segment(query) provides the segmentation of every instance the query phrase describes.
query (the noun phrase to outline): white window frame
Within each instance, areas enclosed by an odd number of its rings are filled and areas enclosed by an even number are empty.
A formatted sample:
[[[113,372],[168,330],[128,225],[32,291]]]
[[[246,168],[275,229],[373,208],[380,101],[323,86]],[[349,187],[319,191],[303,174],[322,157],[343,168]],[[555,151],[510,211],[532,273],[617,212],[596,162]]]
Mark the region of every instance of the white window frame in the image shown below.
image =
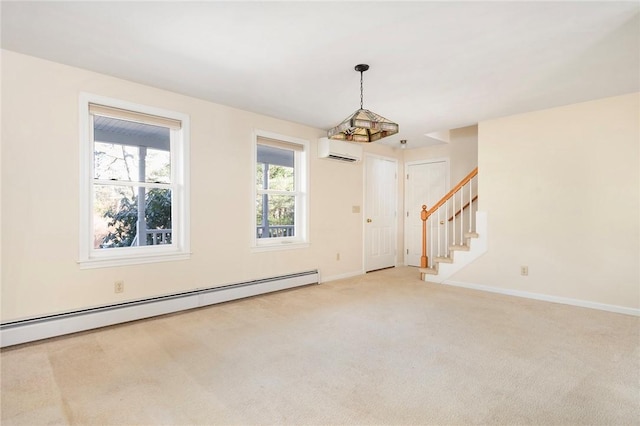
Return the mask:
[[[188,115],[181,113],[82,92],[79,101],[80,145],[80,200],[79,264],[81,269],[110,267],[190,259],[189,188],[189,139],[190,131]],[[89,104],[94,104],[181,121],[180,130],[172,129],[170,138],[172,217],[172,244],[162,245],[97,249],[93,248],[94,228],[93,222],[94,182],[93,120],[89,110]]]
[[[254,130],[253,137],[252,162],[253,175],[252,184],[252,198],[251,203],[253,207],[252,224],[252,251],[256,252],[263,251],[281,250],[305,248],[309,246],[308,231],[308,209],[309,167],[309,141],[302,139],[261,130]],[[287,193],[296,197],[294,226],[295,226],[294,236],[290,237],[262,238],[257,238],[256,232],[257,226],[256,219],[257,215],[256,200],[259,191],[256,186],[257,176],[257,147],[259,138],[265,138],[301,146],[301,150],[294,150],[295,157],[294,162],[295,171],[294,175],[296,191]]]

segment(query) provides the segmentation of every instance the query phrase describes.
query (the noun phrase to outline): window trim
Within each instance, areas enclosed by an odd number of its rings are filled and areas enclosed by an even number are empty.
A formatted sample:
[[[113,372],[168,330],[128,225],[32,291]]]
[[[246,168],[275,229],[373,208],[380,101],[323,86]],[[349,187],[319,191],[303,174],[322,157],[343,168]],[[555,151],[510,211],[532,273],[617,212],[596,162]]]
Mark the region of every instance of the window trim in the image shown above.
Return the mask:
[[[189,206],[190,200],[188,164],[189,160],[190,130],[189,116],[185,114],[83,92],[79,96],[79,123],[80,131],[79,144],[80,179],[79,214],[79,258],[78,263],[81,269],[85,269],[131,265],[190,259],[190,227]],[[135,247],[125,247],[112,250],[95,250],[91,243],[93,236],[93,169],[94,165],[93,130],[91,126],[90,104],[132,111],[138,113],[161,117],[181,122],[181,129],[171,129],[172,213],[172,231],[178,238],[172,238],[172,245],[166,245]]]
[[[309,214],[309,141],[304,139],[289,136],[263,130],[255,129],[253,133],[252,156],[252,196],[251,200],[252,210],[252,235],[251,252],[298,249],[309,247],[309,236],[308,232]],[[257,176],[256,169],[258,140],[262,138],[279,141],[289,144],[300,146],[301,150],[293,150],[303,168],[302,172],[296,171],[295,175],[296,185],[295,193],[296,198],[295,225],[295,237],[284,237],[259,239],[256,235],[256,218],[257,214],[255,204],[258,193],[256,186]]]

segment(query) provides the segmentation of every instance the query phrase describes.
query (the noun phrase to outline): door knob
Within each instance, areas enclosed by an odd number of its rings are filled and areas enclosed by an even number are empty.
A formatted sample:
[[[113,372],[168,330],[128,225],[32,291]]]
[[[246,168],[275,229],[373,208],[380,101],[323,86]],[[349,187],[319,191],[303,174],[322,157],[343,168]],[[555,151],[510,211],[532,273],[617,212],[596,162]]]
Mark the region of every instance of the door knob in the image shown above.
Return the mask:
[[[372,221],[372,219],[368,218],[367,221],[367,223],[371,223]]]

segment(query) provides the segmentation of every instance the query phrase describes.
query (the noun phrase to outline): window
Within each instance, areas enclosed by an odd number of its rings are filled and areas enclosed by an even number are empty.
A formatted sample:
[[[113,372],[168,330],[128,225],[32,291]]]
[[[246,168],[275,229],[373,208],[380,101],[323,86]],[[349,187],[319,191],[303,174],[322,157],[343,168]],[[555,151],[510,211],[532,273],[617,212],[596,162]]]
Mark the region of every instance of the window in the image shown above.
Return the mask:
[[[307,240],[307,155],[308,145],[307,141],[260,131],[256,133],[254,194],[255,210],[255,247],[277,247],[282,248],[287,244],[292,244],[286,248],[306,246]]]
[[[91,95],[83,94],[80,101],[81,123],[81,196],[80,265],[84,268],[100,267],[185,259],[189,257],[187,164],[188,152],[188,116],[181,114]]]

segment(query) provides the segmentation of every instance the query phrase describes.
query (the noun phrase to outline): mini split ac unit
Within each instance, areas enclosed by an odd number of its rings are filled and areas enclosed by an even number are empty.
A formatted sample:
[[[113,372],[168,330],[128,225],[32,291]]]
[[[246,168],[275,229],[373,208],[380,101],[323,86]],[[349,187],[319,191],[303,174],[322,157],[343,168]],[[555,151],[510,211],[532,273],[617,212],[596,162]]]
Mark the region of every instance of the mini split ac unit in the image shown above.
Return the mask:
[[[320,138],[318,142],[318,153],[319,157],[347,162],[357,162],[361,160],[362,156],[362,147],[354,143],[353,143],[330,139],[326,138]]]

